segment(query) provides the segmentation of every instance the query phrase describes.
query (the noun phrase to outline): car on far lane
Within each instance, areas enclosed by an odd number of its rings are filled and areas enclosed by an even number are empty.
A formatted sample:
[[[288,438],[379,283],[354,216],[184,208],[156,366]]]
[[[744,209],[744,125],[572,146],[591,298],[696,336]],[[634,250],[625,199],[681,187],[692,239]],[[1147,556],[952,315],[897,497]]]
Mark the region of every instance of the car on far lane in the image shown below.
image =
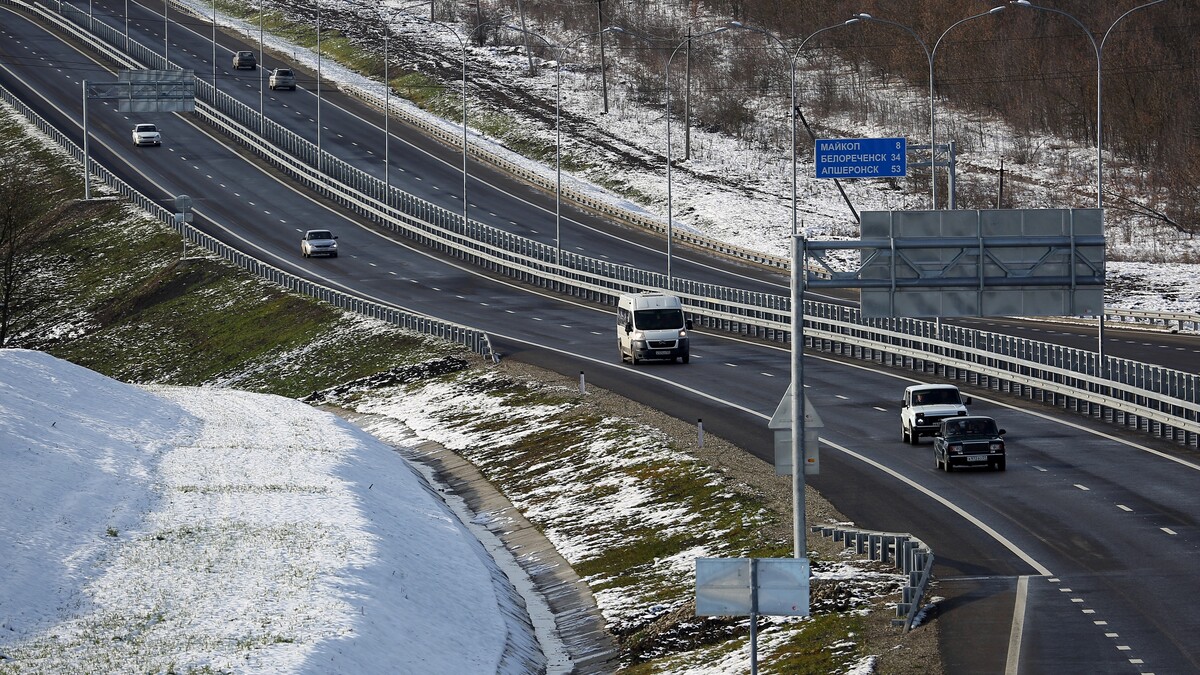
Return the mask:
[[[960,416],[942,420],[935,434],[934,443],[935,467],[950,472],[955,466],[986,466],[1003,472],[1006,467],[1005,429],[998,428],[996,422],[992,418],[983,416]]]
[[[269,77],[269,86],[270,90],[283,89],[296,90],[296,80],[293,71],[287,68],[278,68],[273,70]]]
[[[152,145],[161,145],[161,135],[155,124],[141,123],[143,124],[136,124],[132,132],[132,139],[135,146]]]
[[[232,67],[235,69],[255,69],[257,65],[256,57],[252,51],[238,51],[234,53],[232,60]]]
[[[308,230],[303,237],[301,245],[302,253],[305,258],[311,257],[315,255],[326,255],[330,257],[338,257],[338,247],[336,242],[337,236],[328,230]]]

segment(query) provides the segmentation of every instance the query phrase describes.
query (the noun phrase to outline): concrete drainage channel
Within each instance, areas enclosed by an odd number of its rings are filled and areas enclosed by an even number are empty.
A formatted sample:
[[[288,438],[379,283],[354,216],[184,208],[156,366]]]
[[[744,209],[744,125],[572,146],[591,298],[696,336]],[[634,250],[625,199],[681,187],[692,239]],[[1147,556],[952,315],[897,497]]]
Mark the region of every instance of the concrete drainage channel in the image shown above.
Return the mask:
[[[901,602],[897,604],[897,618],[893,620],[893,625],[903,626],[905,631],[910,630],[914,619],[921,607],[921,599],[930,580],[935,556],[924,543],[908,534],[869,531],[833,525],[812,526],[810,530],[843,542],[846,548],[855,548],[857,553],[867,555],[870,560],[885,563],[892,563],[908,577],[903,589]]]
[[[509,581],[524,598],[530,621],[547,659],[545,673],[553,674],[590,675],[616,672],[619,660],[619,647],[612,636],[589,588],[547,539],[468,461],[437,443],[422,439],[406,429],[408,437],[401,439],[384,438],[429,481],[430,486],[480,539],[498,565],[509,576]],[[322,407],[367,430],[382,418],[333,407]],[[398,421],[386,418],[385,426],[395,429]]]

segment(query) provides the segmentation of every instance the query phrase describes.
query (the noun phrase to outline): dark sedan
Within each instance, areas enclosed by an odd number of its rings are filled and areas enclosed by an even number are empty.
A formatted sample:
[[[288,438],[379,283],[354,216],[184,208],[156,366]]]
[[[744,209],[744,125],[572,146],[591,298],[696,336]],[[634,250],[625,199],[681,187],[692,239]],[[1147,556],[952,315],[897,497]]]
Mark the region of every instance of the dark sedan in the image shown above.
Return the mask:
[[[934,446],[935,466],[949,472],[955,467],[964,466],[986,466],[1003,472],[1006,467],[1005,443],[1002,437],[1007,431],[998,428],[996,423],[991,417],[977,416],[963,416],[943,420],[935,433]]]

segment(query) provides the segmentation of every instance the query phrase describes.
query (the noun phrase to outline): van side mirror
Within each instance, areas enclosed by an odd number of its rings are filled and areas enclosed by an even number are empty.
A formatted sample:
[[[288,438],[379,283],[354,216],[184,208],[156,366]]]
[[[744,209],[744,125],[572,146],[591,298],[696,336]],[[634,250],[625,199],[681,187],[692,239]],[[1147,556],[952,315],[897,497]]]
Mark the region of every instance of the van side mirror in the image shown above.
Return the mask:
[[[901,407],[907,407],[907,401],[903,399],[900,402]]]
[[[1006,430],[1002,428],[1000,430],[999,428],[998,434],[999,436],[1003,436],[1006,434]]]
[[[965,405],[971,405],[972,403],[972,398],[969,396],[965,397],[964,396],[963,403]]]
[[[693,329],[693,324],[692,320],[688,319],[686,320],[685,321],[685,328],[689,331]]]
[[[334,234],[333,239],[338,239],[338,237],[339,236],[335,235]]]
[[[630,334],[631,333],[633,329],[632,322],[627,322],[624,327],[625,332],[626,334]]]

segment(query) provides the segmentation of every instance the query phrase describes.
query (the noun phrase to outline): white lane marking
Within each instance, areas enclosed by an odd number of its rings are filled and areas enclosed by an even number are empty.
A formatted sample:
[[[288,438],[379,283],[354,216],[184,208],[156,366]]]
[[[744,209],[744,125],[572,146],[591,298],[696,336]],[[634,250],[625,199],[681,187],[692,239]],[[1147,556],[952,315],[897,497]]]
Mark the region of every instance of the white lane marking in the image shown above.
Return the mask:
[[[877,406],[873,406],[874,409],[878,411],[886,413],[887,412],[889,412],[885,409]]]
[[[1096,429],[1092,429],[1071,421],[1054,417],[1048,414],[1016,406],[997,399],[974,395],[973,398],[1007,409],[1015,413],[1029,415],[1128,447],[1171,461],[1194,470],[1200,471],[1200,464],[1194,463]],[[912,384],[927,384],[927,382],[899,374],[875,370],[863,365],[842,362],[834,359],[812,354],[806,354],[806,358],[811,358],[846,367],[857,368],[878,375],[882,375]],[[769,347],[781,351],[788,351],[787,347]]]
[[[1117,503],[1117,507],[1122,510],[1127,512],[1131,512],[1134,510],[1126,505],[1118,504]]]
[[[724,365],[735,368],[739,366],[738,365],[733,363],[726,362]]]
[[[1090,491],[1090,488],[1080,484],[1074,484],[1074,488],[1075,487],[1083,491]]]
[[[1035,466],[1032,467],[1041,472],[1047,472],[1048,470],[1042,467],[1034,465]]]
[[[1164,532],[1170,535],[1177,535],[1177,532],[1173,531],[1171,528],[1165,527],[1161,527],[1160,529]]]
[[[848,400],[848,397],[843,395],[837,394],[834,396],[839,399],[846,400]]]
[[[1093,609],[1085,609],[1081,611],[1083,612],[1082,613],[1090,615],[1095,614],[1095,610]]]
[[[1017,675],[1019,666],[1025,618],[1029,576],[1023,575],[1018,578],[1012,623],[1010,630],[1010,638],[1005,670],[1005,675]]]
[[[771,373],[765,372],[761,372],[760,374],[767,377],[774,377],[775,375]]]
[[[825,438],[818,439],[827,445],[886,473],[901,482],[918,491],[949,509],[963,518],[991,537],[1027,564],[1035,569],[1042,576],[1051,576],[1051,572],[1044,566],[1012,542],[983,522],[943,496],[886,466],[861,454],[844,447]]]

